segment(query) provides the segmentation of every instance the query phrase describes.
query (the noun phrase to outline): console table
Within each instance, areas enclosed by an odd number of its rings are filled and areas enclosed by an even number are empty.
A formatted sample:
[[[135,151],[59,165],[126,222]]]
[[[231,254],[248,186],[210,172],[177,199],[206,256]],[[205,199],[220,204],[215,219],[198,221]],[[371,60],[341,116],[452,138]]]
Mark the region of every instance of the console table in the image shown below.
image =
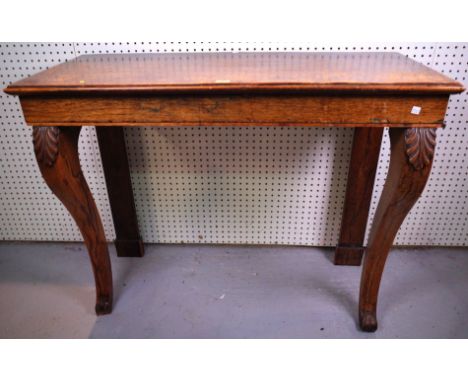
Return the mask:
[[[395,53],[263,53],[219,53],[92,55],[82,56],[14,83],[5,89],[6,93],[19,96],[26,123],[32,127],[33,145],[40,171],[47,184],[72,215],[82,234],[88,250],[94,272],[97,298],[96,311],[98,315],[111,313],[113,295],[112,276],[107,244],[98,210],[81,170],[78,155],[78,142],[81,126],[92,125],[96,128],[116,234],[115,244],[118,256],[143,256],[143,247],[138,228],[123,131],[123,127],[142,126],[217,126],[227,129],[231,126],[284,126],[295,128],[306,126],[351,128],[355,130],[340,239],[335,253],[335,265],[359,265],[365,253],[359,301],[359,324],[364,331],[375,331],[377,327],[376,310],[379,287],[386,259],[398,229],[424,189],[431,169],[436,142],[436,130],[442,127],[449,95],[464,91],[461,84],[402,55]],[[391,151],[389,171],[373,222],[367,248],[363,244],[382,135],[385,127],[390,127]]]

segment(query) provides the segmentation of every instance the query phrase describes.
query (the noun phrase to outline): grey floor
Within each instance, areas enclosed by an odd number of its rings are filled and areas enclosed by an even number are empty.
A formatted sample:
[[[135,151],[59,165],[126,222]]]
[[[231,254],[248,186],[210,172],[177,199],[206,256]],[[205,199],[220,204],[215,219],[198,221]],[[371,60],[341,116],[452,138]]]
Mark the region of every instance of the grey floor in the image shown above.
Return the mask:
[[[0,337],[7,338],[468,338],[468,249],[443,249],[393,250],[388,261],[381,289],[379,312],[379,330],[374,334],[360,332],[356,325],[360,267],[339,267],[331,265],[332,249],[285,247],[170,245],[147,245],[145,258],[117,258],[111,245],[115,292],[115,307],[112,315],[97,318],[94,313],[94,290],[91,269],[84,246],[80,244],[0,243]]]

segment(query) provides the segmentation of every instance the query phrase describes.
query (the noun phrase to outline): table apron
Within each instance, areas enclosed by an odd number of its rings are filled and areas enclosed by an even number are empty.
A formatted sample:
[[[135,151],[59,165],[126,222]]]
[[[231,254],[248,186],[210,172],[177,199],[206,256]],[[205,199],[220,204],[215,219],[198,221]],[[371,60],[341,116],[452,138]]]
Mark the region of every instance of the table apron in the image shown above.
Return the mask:
[[[144,95],[110,95],[70,95],[56,96],[38,95],[21,97],[21,103],[27,124],[37,126],[90,125],[101,126],[253,126],[311,126],[334,127],[442,127],[449,95],[299,95],[289,94],[283,95]]]

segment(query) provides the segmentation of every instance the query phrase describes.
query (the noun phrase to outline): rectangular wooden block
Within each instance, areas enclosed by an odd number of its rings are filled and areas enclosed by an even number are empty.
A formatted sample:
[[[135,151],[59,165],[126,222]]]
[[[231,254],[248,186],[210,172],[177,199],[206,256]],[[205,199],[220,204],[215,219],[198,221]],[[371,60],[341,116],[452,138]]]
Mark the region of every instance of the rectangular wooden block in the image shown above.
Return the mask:
[[[127,95],[46,96],[22,96],[21,101],[26,121],[30,125],[58,126],[56,125],[135,126],[202,126],[217,125],[222,126],[263,125],[273,126],[374,127],[438,127],[442,126],[449,95],[426,96],[422,95],[303,95],[299,94],[267,95],[249,95],[237,94],[212,96],[206,95],[142,95]],[[415,105],[419,110],[419,114],[414,111]]]
[[[340,246],[338,245],[335,250],[335,254],[334,263],[336,265],[360,266],[361,264],[365,249],[363,246],[349,247]]]

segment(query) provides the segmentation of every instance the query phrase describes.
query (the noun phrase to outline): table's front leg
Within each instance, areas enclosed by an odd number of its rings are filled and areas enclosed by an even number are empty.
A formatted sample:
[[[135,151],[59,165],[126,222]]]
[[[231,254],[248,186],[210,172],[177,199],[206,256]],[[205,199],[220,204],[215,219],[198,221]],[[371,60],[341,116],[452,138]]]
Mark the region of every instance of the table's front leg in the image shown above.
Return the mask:
[[[41,173],[47,184],[56,196],[61,200],[76,222],[82,234],[89,253],[95,278],[97,299],[95,308],[98,315],[110,313],[112,309],[112,301],[113,295],[111,266],[103,226],[94,200],[81,170],[78,153],[78,141],[81,127],[33,127],[33,138],[35,154]]]
[[[405,218],[423,191],[430,173],[435,147],[436,133],[435,129],[425,128],[416,128],[400,129],[394,128],[390,130],[391,149],[390,164],[387,177],[374,218],[364,259],[364,265],[362,273],[359,306],[359,322],[362,330],[371,332],[377,329],[376,309],[379,287],[387,256],[399,229]]]

